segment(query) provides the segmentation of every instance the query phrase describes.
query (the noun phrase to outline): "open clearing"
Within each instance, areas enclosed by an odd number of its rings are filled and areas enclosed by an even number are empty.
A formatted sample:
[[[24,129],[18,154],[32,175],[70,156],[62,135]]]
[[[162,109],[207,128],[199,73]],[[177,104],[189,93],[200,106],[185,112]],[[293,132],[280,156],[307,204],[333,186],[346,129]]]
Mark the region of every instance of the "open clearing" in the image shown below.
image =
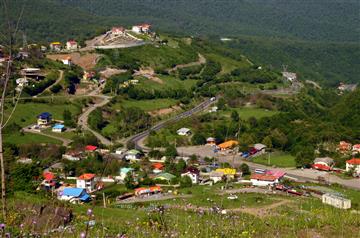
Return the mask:
[[[124,100],[119,103],[115,104],[113,107],[115,109],[119,109],[122,107],[127,107],[125,108],[132,107],[136,107],[141,109],[145,111],[152,111],[162,109],[169,108],[177,104],[178,101],[174,99],[155,99],[151,100]]]
[[[55,54],[47,55],[47,58],[54,60],[58,60],[60,61],[69,57],[70,57],[73,63],[79,66],[85,70],[90,70],[94,68],[100,56],[99,54],[93,53],[83,53],[73,52],[75,53],[63,54]]]
[[[269,165],[268,161],[269,163],[270,161],[270,166],[283,167],[294,167],[296,166],[295,157],[289,154],[287,154],[279,152],[275,152],[270,154],[270,160],[268,154],[255,157],[251,159],[252,162],[265,165]]]
[[[231,111],[233,111],[234,110],[238,112],[241,119],[247,120],[248,119],[251,117],[256,117],[254,118],[259,119],[265,117],[270,117],[280,112],[276,111],[273,111],[265,109],[252,107],[243,107],[241,108],[235,108],[229,109],[229,112],[227,113],[230,117]]]

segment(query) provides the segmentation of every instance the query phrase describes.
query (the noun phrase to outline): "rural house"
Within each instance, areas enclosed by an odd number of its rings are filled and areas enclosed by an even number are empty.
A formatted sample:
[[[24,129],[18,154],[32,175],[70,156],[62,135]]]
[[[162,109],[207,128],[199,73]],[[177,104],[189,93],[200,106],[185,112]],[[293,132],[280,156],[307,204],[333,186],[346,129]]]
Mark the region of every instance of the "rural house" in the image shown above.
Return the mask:
[[[52,119],[52,115],[51,114],[47,112],[45,112],[41,113],[41,114],[37,116],[37,125],[41,127],[43,126],[47,126],[51,123]]]
[[[223,151],[226,150],[231,149],[236,146],[238,145],[238,141],[232,140],[228,140],[230,141],[227,141],[223,143],[218,145],[219,149]]]
[[[61,43],[59,42],[53,42],[51,43],[50,44],[50,50],[55,51],[61,51]]]
[[[177,134],[181,136],[189,136],[191,134],[191,130],[188,128],[179,128],[181,129],[177,130]]]
[[[351,150],[352,144],[345,141],[340,141],[339,145],[338,146],[338,150],[342,153],[346,153]]]
[[[78,48],[78,43],[74,40],[70,40],[66,42],[66,49],[69,51],[76,51]]]
[[[354,158],[350,160],[347,160],[346,163],[346,171],[348,172],[352,170],[353,170],[356,175],[360,175],[360,159],[358,158]]]
[[[236,169],[230,168],[219,168],[214,171],[218,172],[222,172],[224,176],[226,176],[228,178],[233,179],[235,177],[236,173]]]
[[[149,33],[151,30],[151,25],[149,24],[142,24],[140,25],[136,25],[132,27],[132,31],[135,33],[139,34],[144,33]]]
[[[193,184],[197,184],[199,181],[200,172],[197,168],[193,167],[189,167],[187,168],[186,168],[184,172],[181,175],[181,177],[187,176],[191,178]]]
[[[288,72],[284,71],[286,72],[282,72],[283,78],[291,82],[292,82],[297,79],[297,77],[296,73]]]
[[[140,151],[134,149],[129,151],[126,154],[125,159],[131,161],[139,161],[142,155]]]
[[[330,171],[332,168],[334,164],[334,160],[332,158],[328,157],[323,157],[321,158],[316,158],[313,163],[312,168],[319,170]]]
[[[120,26],[118,27],[114,27],[111,29],[111,33],[113,37],[114,36],[115,37],[120,36],[125,34],[125,28]]]
[[[164,168],[164,164],[162,163],[157,162],[153,164],[152,165],[153,169],[153,173],[157,174],[162,172]]]
[[[262,154],[266,152],[266,150],[267,146],[263,144],[257,143],[258,144],[254,144],[254,148],[256,149],[257,153],[258,154]]]
[[[354,146],[353,144],[352,151],[354,154],[359,153],[360,153],[360,144],[355,144]]]
[[[211,137],[207,138],[206,142],[207,140],[207,145],[212,145],[210,146],[216,145],[216,138],[212,137]]]
[[[135,196],[143,196],[155,194],[161,193],[162,190],[160,186],[153,186],[151,187],[146,188],[144,187],[136,188],[134,191]]]
[[[134,170],[135,169],[131,168],[123,167],[125,168],[121,168],[120,171],[120,180],[124,180],[129,172],[133,172]]]
[[[277,183],[279,183],[279,178],[273,175],[259,174],[252,174],[250,178],[250,182],[251,181],[253,186],[259,186],[263,187],[276,184]]]
[[[210,180],[211,180],[215,183],[216,183],[223,180],[224,176],[224,172],[221,172],[211,171],[209,175]]]
[[[155,180],[164,180],[170,182],[173,178],[177,177],[175,175],[168,173],[164,172],[166,173],[161,173],[154,177]]]
[[[52,132],[61,133],[65,130],[65,126],[61,124],[57,124],[52,127]]]
[[[82,188],[87,190],[85,191],[91,192],[95,190],[96,189],[95,174],[87,173],[85,173],[77,178],[76,183],[76,187],[78,188]]]
[[[83,202],[87,202],[91,200],[90,196],[86,191],[85,189],[81,188],[64,188],[63,190],[59,192],[58,197],[59,200],[68,201],[72,203]]]

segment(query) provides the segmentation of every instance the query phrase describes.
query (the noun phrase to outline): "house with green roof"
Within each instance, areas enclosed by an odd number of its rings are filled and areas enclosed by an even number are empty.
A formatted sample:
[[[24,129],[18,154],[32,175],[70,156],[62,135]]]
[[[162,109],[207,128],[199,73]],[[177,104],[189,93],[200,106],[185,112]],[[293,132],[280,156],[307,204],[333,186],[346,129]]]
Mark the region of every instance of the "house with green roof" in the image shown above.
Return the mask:
[[[169,182],[174,178],[177,176],[174,175],[169,173],[163,172],[165,173],[161,173],[154,177],[155,180],[165,180]]]
[[[141,158],[143,154],[139,151],[134,149],[133,150],[129,150],[126,154],[125,159],[131,161],[139,161]]]

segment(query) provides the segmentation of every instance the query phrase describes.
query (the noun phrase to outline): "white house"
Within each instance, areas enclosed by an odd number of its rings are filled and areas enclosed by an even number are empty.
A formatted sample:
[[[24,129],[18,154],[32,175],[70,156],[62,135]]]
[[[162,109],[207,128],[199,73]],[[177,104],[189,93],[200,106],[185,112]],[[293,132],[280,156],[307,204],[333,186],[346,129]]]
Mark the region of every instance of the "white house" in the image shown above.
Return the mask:
[[[50,124],[52,120],[52,115],[50,113],[46,112],[45,112],[38,115],[37,120],[37,125],[41,127],[44,126],[46,126]]]
[[[252,174],[250,178],[250,180],[253,186],[257,186],[266,187],[266,186],[273,185],[279,183],[279,178],[275,176],[271,175],[261,174]]]
[[[28,84],[28,80],[25,78],[20,78],[16,79],[16,84],[21,87],[27,86]]]
[[[349,171],[354,170],[354,173],[358,175],[360,175],[360,159],[358,158],[354,158],[350,160],[347,160],[346,163],[346,171]]]
[[[120,26],[118,27],[113,27],[111,30],[111,32],[112,36],[120,36],[125,34],[125,28]]]
[[[333,206],[337,208],[344,209],[350,209],[351,207],[351,200],[349,199],[344,198],[340,196],[333,194],[327,193],[322,195],[322,203],[327,204]]]
[[[87,190],[85,191],[91,192],[95,190],[96,186],[95,178],[95,174],[87,173],[78,177],[76,181],[76,187],[78,188],[82,188]]]
[[[142,33],[141,27],[142,26],[136,25],[132,27],[132,31],[138,34]]]
[[[136,25],[132,27],[132,31],[138,34],[145,33],[149,33],[151,30],[151,25],[149,24],[143,24],[139,25]]]
[[[78,43],[74,40],[70,40],[66,42],[66,49],[69,51],[74,51],[78,49]]]
[[[356,144],[352,146],[352,151],[354,154],[359,153],[360,153],[360,144]]]
[[[61,60],[64,65],[66,65],[71,66],[72,62],[72,61],[71,57],[67,57]]]
[[[122,148],[118,148],[115,150],[115,154],[120,155],[124,154],[126,151],[126,149]]]
[[[265,151],[267,147],[267,146],[263,144],[257,143],[258,144],[254,144],[254,148],[257,150],[257,154],[258,153],[262,154],[260,153],[265,153]]]
[[[215,183],[219,182],[220,180],[221,182],[224,176],[224,173],[223,172],[219,172],[213,171],[209,173],[211,174],[209,175],[210,179],[211,180]]]
[[[125,159],[127,160],[134,161],[139,161],[141,157],[141,152],[137,150],[134,149],[129,151],[126,153]]]
[[[191,134],[191,130],[188,128],[182,128],[178,130],[177,129],[177,134],[183,136],[189,136]]]
[[[120,171],[119,176],[120,174],[119,178],[120,180],[124,180],[128,173],[133,171],[135,169],[131,168],[129,168],[123,167],[125,168],[121,168]]]
[[[197,168],[193,167],[188,167],[181,175],[181,177],[187,176],[191,178],[193,184],[197,184],[199,182],[199,178],[200,172]]]
[[[288,72],[282,72],[283,78],[285,78],[287,80],[291,82],[297,79],[297,77],[296,73]]]

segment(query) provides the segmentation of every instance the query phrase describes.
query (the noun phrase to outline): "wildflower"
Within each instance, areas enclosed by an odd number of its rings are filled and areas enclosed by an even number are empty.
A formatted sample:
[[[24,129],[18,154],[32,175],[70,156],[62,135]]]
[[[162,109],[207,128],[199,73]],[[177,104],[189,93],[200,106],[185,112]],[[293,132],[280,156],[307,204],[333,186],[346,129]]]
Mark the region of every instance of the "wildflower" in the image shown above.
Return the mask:
[[[0,224],[0,229],[5,229],[5,224],[3,223]]]
[[[84,232],[83,231],[80,235],[80,238],[85,238],[86,237],[86,233]]]
[[[93,210],[89,208],[87,211],[87,215],[89,216],[93,214]]]

